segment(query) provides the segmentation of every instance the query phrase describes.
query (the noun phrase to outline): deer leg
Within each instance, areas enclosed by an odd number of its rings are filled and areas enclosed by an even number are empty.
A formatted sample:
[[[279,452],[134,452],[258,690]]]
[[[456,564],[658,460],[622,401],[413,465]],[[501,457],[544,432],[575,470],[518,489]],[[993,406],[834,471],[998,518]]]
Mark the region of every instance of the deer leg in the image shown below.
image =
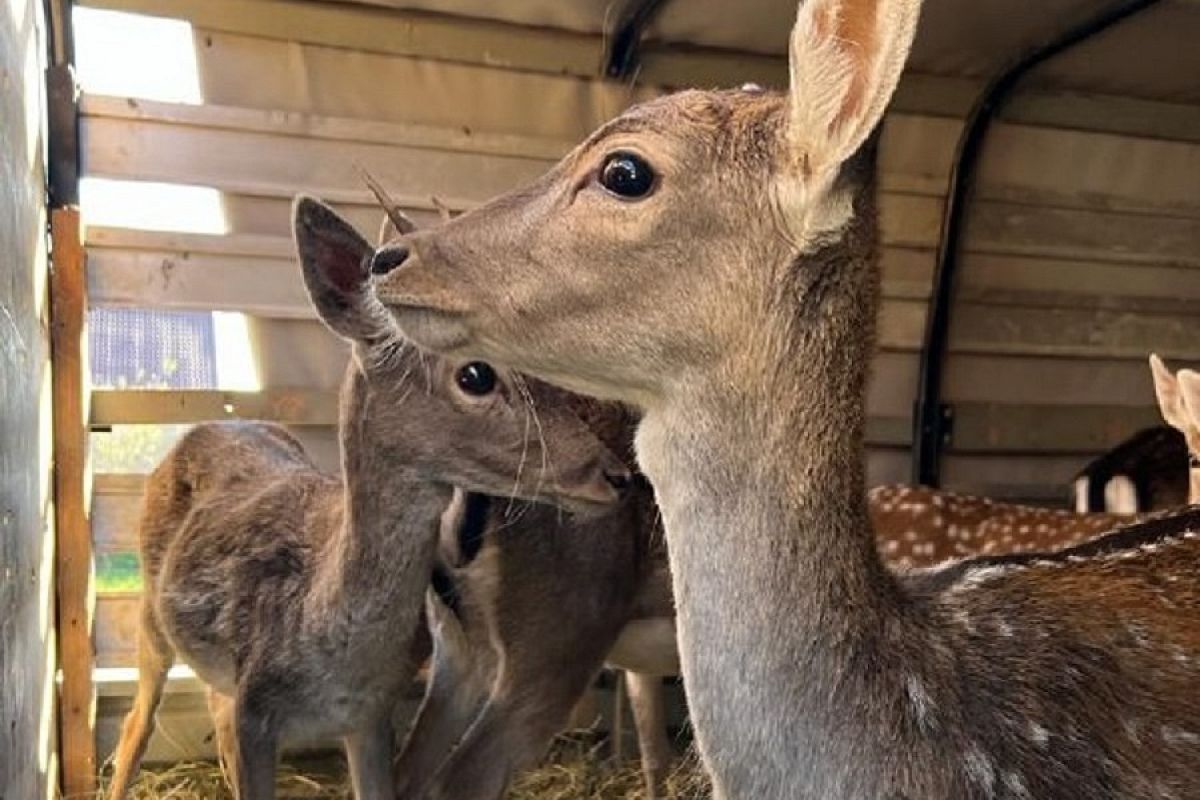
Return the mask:
[[[235,761],[234,749],[236,741],[234,726],[234,707],[232,699],[209,688],[207,694],[208,705],[214,724],[214,737],[219,763],[227,784],[231,787],[237,787],[237,779],[234,773]]]
[[[234,755],[232,772],[237,786],[237,800],[273,800],[275,785],[275,771],[278,743],[278,725],[273,715],[260,708],[261,704],[255,700],[255,691],[240,687],[234,703],[233,721],[234,745],[231,749]]]
[[[391,709],[386,709],[379,719],[371,722],[346,737],[345,744],[355,800],[394,800],[396,795],[391,770],[394,740],[394,731],[388,713]]]
[[[428,685],[420,707],[395,764],[396,796],[402,798],[421,797],[430,780],[478,715],[491,689],[491,673],[495,667],[495,654],[472,647],[459,620],[437,599],[431,596],[427,601],[427,610],[434,637],[434,647]]]
[[[626,687],[637,733],[647,800],[655,800],[660,797],[673,755],[671,743],[667,735],[662,680],[661,676],[630,671],[626,671]]]
[[[138,635],[138,683],[136,696],[132,707],[125,719],[115,757],[114,771],[109,794],[110,800],[118,800],[124,797],[140,764],[154,726],[155,713],[160,702],[169,669],[175,658],[174,650],[162,632],[148,598],[143,598],[141,605],[141,622]]]

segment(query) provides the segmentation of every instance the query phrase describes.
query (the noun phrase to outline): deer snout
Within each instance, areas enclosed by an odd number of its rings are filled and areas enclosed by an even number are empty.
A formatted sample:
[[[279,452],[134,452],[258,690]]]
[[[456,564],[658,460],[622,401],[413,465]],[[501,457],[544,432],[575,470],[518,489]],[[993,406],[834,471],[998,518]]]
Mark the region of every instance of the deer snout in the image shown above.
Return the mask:
[[[598,513],[622,501],[634,485],[634,475],[615,456],[607,455],[584,466],[572,475],[559,475],[560,490],[567,501],[567,507],[578,513]]]
[[[402,265],[408,259],[410,252],[409,248],[403,243],[394,243],[382,247],[373,254],[370,264],[370,272],[374,275],[386,275]]]

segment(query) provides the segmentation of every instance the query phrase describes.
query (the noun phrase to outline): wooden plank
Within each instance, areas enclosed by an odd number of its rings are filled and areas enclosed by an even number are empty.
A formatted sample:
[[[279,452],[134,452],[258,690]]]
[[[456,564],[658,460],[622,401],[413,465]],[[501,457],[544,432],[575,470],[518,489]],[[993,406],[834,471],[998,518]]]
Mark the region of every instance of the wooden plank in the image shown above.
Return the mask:
[[[191,310],[233,310],[267,318],[308,319],[316,318],[295,263],[290,239],[279,238],[268,247],[264,238],[254,237],[249,244],[238,243],[247,236],[188,236],[187,250],[170,249],[179,237],[171,234],[108,229],[89,243],[89,292],[93,306],[123,306]],[[929,295],[933,264],[932,250],[888,246],[881,255],[884,297],[922,300]],[[245,255],[237,251],[254,249],[259,244],[272,255]]]
[[[1189,142],[1174,142],[1076,130],[1068,131],[998,122],[989,133],[980,165],[974,180],[980,197],[1063,207],[1150,213],[1171,213],[1195,220],[1200,214],[1200,146]]]
[[[430,150],[528,158],[551,162],[559,160],[575,146],[577,142],[522,134],[479,132],[463,126],[452,127],[356,118],[329,116],[286,110],[249,108],[215,104],[193,105],[96,95],[83,95],[79,109],[84,117],[171,124],[218,130],[252,132],[348,142],[367,143]]]
[[[136,645],[139,622],[140,594],[133,592],[103,594],[96,597],[95,612],[96,664],[101,668],[136,666]]]
[[[88,0],[88,6],[183,18],[202,28],[396,55],[454,61],[465,60],[504,69],[544,71],[582,76],[596,75],[602,56],[601,37],[561,30],[538,29],[490,21],[333,3],[289,2],[273,0]]]
[[[89,6],[181,17],[208,31],[306,43],[343,51],[345,58],[384,60],[411,57],[576,78],[597,78],[605,45],[601,36],[550,29],[537,29],[476,19],[334,5],[323,8],[313,3],[248,3],[238,0],[84,0]],[[1006,107],[1004,119],[1055,127],[1076,128],[1195,141],[1200,138],[1193,107],[1093,94],[1025,90]],[[782,57],[648,41],[643,48],[638,79],[642,83],[667,87],[729,86],[751,81],[781,89],[787,85],[787,64]],[[892,106],[906,112],[963,117],[983,88],[980,80],[908,72],[902,79]]]
[[[126,552],[137,552],[139,548],[138,525],[142,504],[142,493],[146,476],[138,475],[99,474],[94,476],[93,491],[90,515],[93,545],[97,554],[103,555]]]
[[[243,194],[291,196],[301,187],[334,201],[367,202],[370,197],[358,170],[365,167],[387,186],[394,187],[397,202],[419,205],[435,193],[453,208],[465,208],[536,179],[557,160],[553,158],[459,150],[431,144],[432,135],[415,139],[416,144],[370,140],[339,140],[275,131],[271,125],[272,112],[222,109],[210,125],[201,125],[208,111],[175,112],[170,104],[159,104],[160,115],[148,109],[138,117],[95,116],[82,118],[83,171],[91,176],[198,184]],[[900,115],[889,118],[881,160],[881,187],[887,191],[940,197],[944,190],[950,160],[944,151],[957,137],[958,122]],[[227,127],[233,116],[243,121],[247,127]],[[193,122],[179,125],[175,117],[188,117]],[[350,128],[350,121],[325,121]]]
[[[416,205],[436,194],[451,208],[464,208],[534,180],[552,164],[549,160],[402,147],[371,143],[344,142],[250,131],[237,131],[177,125],[155,121],[85,118],[81,122],[83,174],[100,177],[198,184],[246,194],[290,196],[304,189],[331,201],[369,202],[371,196],[364,184],[359,170],[366,169],[386,186],[393,187],[397,202]]]
[[[93,564],[85,485],[87,464],[86,423],[88,412],[84,326],[87,303],[83,233],[78,208],[55,209],[52,216],[52,272],[51,276],[55,500],[57,542],[58,646],[62,668],[60,731],[64,791],[67,796],[85,796],[95,791],[97,765],[93,732],[95,697],[91,674],[93,659],[91,617]]]
[[[95,248],[90,251],[88,280],[90,293],[96,306],[117,306],[193,310],[233,310],[270,318],[313,318],[314,314],[294,260],[147,251],[133,251]]]
[[[337,420],[337,396],[335,392],[306,389],[271,389],[263,392],[228,392],[216,390],[96,390],[92,392],[90,424],[95,427],[123,424],[173,424],[226,419],[260,419],[301,426],[334,425]]]
[[[1074,260],[1196,268],[1200,266],[1200,225],[1189,219],[1081,209],[1058,209],[997,201],[974,201],[968,211],[965,247],[969,252],[1040,257]]]

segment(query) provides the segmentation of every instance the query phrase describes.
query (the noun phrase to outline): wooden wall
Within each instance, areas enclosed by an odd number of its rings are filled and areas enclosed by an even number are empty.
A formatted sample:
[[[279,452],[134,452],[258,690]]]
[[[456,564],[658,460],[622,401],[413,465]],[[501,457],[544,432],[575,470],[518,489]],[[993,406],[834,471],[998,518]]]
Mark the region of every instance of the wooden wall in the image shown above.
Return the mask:
[[[48,312],[44,150],[45,139],[43,78],[45,35],[42,2],[18,0],[0,5],[0,133],[0,388],[0,558],[0,798],[42,798],[54,796],[57,785],[55,704],[54,551],[51,476],[51,427]]]
[[[381,217],[357,173],[365,167],[420,219],[434,219],[432,196],[463,210],[541,173],[583,135],[628,103],[663,91],[650,85],[634,91],[580,76],[595,65],[569,48],[596,45],[585,37],[489,29],[496,50],[471,50],[474,31],[423,27],[423,39],[389,27],[387,12],[265,0],[239,6],[190,0],[90,0],[97,5],[156,10],[193,19],[204,105],[186,106],[108,97],[83,98],[84,167],[86,175],[212,186],[221,191],[231,231],[223,236],[92,228],[88,231],[90,297],[98,305],[247,311],[264,385],[264,393],[98,391],[93,398],[94,425],[182,422],[225,416],[271,416],[293,424],[329,466],[333,466],[334,393],[346,350],[315,321],[305,301],[288,236],[288,201],[300,189],[333,200],[369,235]],[[1157,418],[1144,359],[1150,349],[1183,363],[1200,360],[1200,281],[1200,143],[1197,110],[1116,98],[1024,94],[990,136],[970,211],[966,250],[953,321],[945,398],[955,406],[955,427],[944,470],[950,488],[1063,503],[1069,478],[1088,457]],[[910,75],[888,120],[882,157],[884,302],[870,402],[870,479],[875,482],[907,480],[911,408],[944,194],[962,117],[977,86]],[[132,550],[138,477],[98,475],[93,519],[99,555]],[[762,58],[700,62],[659,57],[645,76],[732,84],[784,74]],[[129,665],[136,594],[101,596],[96,619],[100,665]]]

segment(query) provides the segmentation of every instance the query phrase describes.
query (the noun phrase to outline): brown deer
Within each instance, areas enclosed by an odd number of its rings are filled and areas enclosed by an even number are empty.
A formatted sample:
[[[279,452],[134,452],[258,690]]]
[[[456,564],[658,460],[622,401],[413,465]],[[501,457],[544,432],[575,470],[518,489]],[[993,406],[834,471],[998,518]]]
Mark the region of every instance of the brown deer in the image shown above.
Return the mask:
[[[326,206],[304,199],[294,209],[294,231],[305,283],[317,314],[333,332],[352,343],[352,355],[340,397],[341,477],[322,475],[294,438],[277,426],[260,423],[201,424],[186,434],[148,479],[140,533],[145,588],[139,637],[139,687],[118,747],[111,797],[122,798],[144,752],[168,668],[178,654],[212,690],[219,744],[240,799],[257,800],[273,796],[277,742],[292,733],[344,737],[357,798],[392,798],[390,713],[415,668],[409,657],[432,567],[438,524],[455,485],[504,496],[545,497],[572,509],[595,512],[618,501],[631,473],[571,409],[565,392],[475,363],[426,356],[404,343],[373,291],[372,247]]]
[[[375,258],[402,264],[379,281],[379,294],[405,333],[430,350],[453,356],[491,359],[578,391],[632,404],[644,412],[636,438],[637,460],[654,486],[670,551],[682,668],[700,753],[720,798],[1070,798],[1200,796],[1200,590],[1200,512],[1180,513],[1055,553],[986,557],[894,575],[877,554],[867,506],[863,462],[865,384],[873,350],[879,287],[874,136],[910,48],[919,12],[917,0],[805,0],[791,39],[791,90],[784,96],[750,91],[684,92],[635,107],[603,126],[541,179],[434,229],[413,234],[381,250]]]
[[[678,674],[673,603],[664,553],[658,547],[652,498],[634,491],[622,502],[641,507],[632,517],[625,508],[609,512],[601,519],[574,523],[558,521],[552,515],[514,514],[484,495],[460,495],[444,519],[445,560],[453,565],[429,600],[438,648],[426,697],[397,763],[398,796],[447,800],[502,798],[512,778],[538,761],[604,662],[624,671],[640,749],[646,798],[658,797],[675,753],[665,729],[662,677]],[[1059,550],[1132,522],[1128,517],[1027,507],[918,487],[890,485],[873,488],[867,497],[880,552],[891,568],[924,567],[970,555]],[[621,440],[608,436],[605,442],[621,453]]]
[[[1087,463],[1075,476],[1072,483],[1075,509],[1080,512],[1136,513],[1179,507],[1187,502],[1189,483],[1186,467],[1189,456],[1186,442],[1180,433],[1167,424],[1141,430]]]
[[[1093,539],[1116,528],[1136,522],[1136,517],[1118,514],[1086,513],[1005,503],[982,497],[904,485],[885,485],[872,488],[868,494],[870,516],[880,553],[891,567],[924,567],[955,559],[973,556],[1059,550]]]
[[[1191,504],[1200,503],[1200,450],[1200,373],[1186,368],[1173,375],[1157,354],[1151,354],[1149,360],[1157,399],[1161,413],[1165,421],[1182,436],[1186,447],[1188,470],[1188,483],[1187,502]],[[1182,467],[1182,458],[1176,464]]]

